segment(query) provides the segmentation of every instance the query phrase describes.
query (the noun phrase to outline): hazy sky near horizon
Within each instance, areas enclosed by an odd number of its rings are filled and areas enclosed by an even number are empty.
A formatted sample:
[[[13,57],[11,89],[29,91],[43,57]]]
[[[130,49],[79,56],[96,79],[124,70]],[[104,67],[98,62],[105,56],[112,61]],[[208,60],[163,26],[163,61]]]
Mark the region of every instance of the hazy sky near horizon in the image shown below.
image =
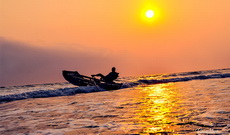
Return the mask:
[[[0,65],[0,85],[15,85],[37,83],[64,81],[61,75],[61,70],[65,69],[70,70],[77,70],[81,73],[88,75],[99,72],[107,74],[112,66],[116,66],[120,76],[153,74],[222,68],[230,67],[229,59],[230,59],[230,0],[125,0],[121,1],[115,0],[22,0],[0,0]],[[147,9],[153,10],[156,14],[152,19],[148,19],[143,15]]]

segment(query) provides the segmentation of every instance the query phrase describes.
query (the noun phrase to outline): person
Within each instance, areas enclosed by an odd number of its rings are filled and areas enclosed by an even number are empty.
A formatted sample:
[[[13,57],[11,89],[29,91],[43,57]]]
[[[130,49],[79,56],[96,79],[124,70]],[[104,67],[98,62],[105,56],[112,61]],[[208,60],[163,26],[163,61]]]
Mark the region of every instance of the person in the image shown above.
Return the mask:
[[[104,76],[104,75],[100,73],[95,75],[91,75],[92,77],[97,76],[101,77],[101,80],[107,83],[115,83],[113,81],[118,78],[119,73],[116,72],[116,68],[114,67],[112,67],[112,73],[111,71],[108,75]]]

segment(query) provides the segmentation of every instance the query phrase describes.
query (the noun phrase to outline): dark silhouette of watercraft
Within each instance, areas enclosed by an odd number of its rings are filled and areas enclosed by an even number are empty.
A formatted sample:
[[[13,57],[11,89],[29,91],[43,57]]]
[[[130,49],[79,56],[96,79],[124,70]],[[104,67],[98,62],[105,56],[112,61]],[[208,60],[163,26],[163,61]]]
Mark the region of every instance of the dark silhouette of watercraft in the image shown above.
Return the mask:
[[[104,80],[96,79],[96,78],[83,75],[80,74],[76,71],[69,71],[63,70],[62,73],[64,78],[70,83],[74,85],[81,86],[98,86],[104,89],[109,90],[113,90],[120,89],[122,85],[122,83],[109,83],[102,81]]]

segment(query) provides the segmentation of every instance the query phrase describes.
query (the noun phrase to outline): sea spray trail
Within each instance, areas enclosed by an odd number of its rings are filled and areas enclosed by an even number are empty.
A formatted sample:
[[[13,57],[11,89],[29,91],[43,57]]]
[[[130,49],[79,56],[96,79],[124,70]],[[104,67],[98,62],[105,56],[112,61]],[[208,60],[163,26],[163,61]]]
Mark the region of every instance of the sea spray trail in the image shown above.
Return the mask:
[[[156,75],[141,77],[136,77],[136,79],[134,79],[135,77],[131,79],[127,77],[124,77],[122,81],[123,83],[122,88],[129,88],[144,84],[155,84],[164,83],[177,82],[181,82],[193,80],[200,80],[211,79],[226,78],[230,77],[229,69],[219,69],[219,70],[199,71],[191,72],[187,72],[174,74]],[[31,98],[44,98],[62,96],[67,96],[74,95],[80,93],[85,93],[96,92],[105,91],[105,90],[99,87],[94,86],[74,87],[69,87],[67,86],[66,88],[62,88],[51,90],[47,90],[44,88],[40,87],[41,89],[33,91],[19,93],[6,95],[1,95],[0,98],[0,103],[3,103],[17,100],[21,100]],[[30,87],[29,86],[31,85],[27,85],[25,89]],[[47,86],[44,83],[43,87]],[[63,84],[66,85],[68,84]]]

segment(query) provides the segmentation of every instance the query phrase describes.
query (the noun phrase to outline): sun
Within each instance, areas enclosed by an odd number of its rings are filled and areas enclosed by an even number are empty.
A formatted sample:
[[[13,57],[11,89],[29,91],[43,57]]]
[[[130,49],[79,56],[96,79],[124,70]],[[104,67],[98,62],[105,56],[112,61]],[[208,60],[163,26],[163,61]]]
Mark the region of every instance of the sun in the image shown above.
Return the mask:
[[[145,16],[148,18],[150,18],[154,17],[154,11],[152,10],[148,10],[145,12]]]

